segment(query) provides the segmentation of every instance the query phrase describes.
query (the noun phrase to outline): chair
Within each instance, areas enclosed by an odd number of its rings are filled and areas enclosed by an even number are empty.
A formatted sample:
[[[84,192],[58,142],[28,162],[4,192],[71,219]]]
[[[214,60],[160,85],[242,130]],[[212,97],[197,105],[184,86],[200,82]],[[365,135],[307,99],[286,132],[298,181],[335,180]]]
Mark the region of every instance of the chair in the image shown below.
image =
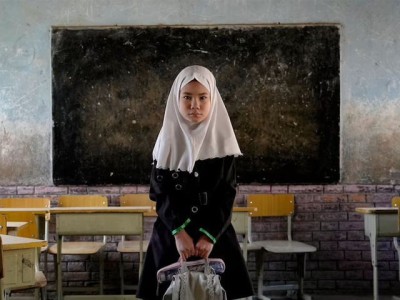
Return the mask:
[[[2,240],[0,236],[0,280],[4,277],[3,262],[3,257]],[[5,219],[0,219],[0,224],[3,225],[5,224]],[[1,281],[0,283],[0,292],[1,290]]]
[[[398,237],[393,237],[393,244],[397,252],[399,261],[399,267],[400,265],[400,246],[398,241]],[[400,208],[400,196],[394,196],[391,201],[392,207],[395,207]],[[399,229],[400,227],[400,209],[398,214],[399,216]],[[400,267],[399,269],[399,279],[400,277]]]
[[[234,207],[233,209],[231,222],[234,228],[237,235],[241,237],[239,244],[242,250],[243,256],[246,263],[247,261],[248,251],[255,250],[252,246],[251,237],[251,221],[250,212],[253,210],[246,207]]]
[[[40,239],[48,241],[48,229],[50,217],[50,213],[48,212],[42,215],[39,215],[33,212],[22,211],[20,212],[4,212],[2,213],[7,220],[7,222],[20,222],[27,223],[15,232],[17,236],[29,238]],[[50,209],[50,198],[0,198],[0,207],[5,208],[37,208]],[[44,254],[44,273],[38,269],[35,276],[37,282],[33,288],[36,288],[35,293],[35,299],[39,298],[39,290],[41,291],[40,295],[42,299],[47,299],[47,293],[45,288],[47,284],[46,274],[47,276],[47,246],[41,248],[41,252]]]
[[[127,240],[125,236],[122,236],[120,242],[118,243],[117,250],[120,254],[120,274],[121,290],[121,294],[124,294],[125,290],[134,290],[138,287],[135,285],[126,285],[124,278],[124,254],[135,253],[140,253],[140,240]],[[154,221],[154,219],[157,215],[155,208],[155,202],[150,199],[148,194],[127,194],[120,197],[120,206],[148,206],[152,207],[152,210],[143,214],[143,215],[147,220]],[[143,241],[143,252],[146,252],[149,244],[149,240],[147,239]],[[139,261],[139,277],[143,266],[143,259]]]
[[[4,276],[3,257],[3,251],[2,240],[0,236],[0,300],[3,300],[4,298],[4,293],[3,288],[2,279]],[[1,214],[0,222],[1,226],[6,226],[6,220],[4,216],[2,215]]]
[[[6,216],[2,214],[0,216],[0,234],[7,234],[7,223]]]
[[[44,218],[36,218],[39,216],[33,212],[22,212],[6,212],[2,213],[6,216],[8,222],[24,222],[28,223],[16,231],[16,235],[22,237],[32,238],[39,239],[48,240],[48,225],[50,218],[50,214],[48,213],[44,214]],[[39,208],[50,209],[50,198],[0,198],[0,208]]]
[[[87,241],[77,240],[70,238],[66,241],[63,240],[62,244],[61,255],[92,255],[99,254],[99,279],[100,283],[98,289],[99,293],[103,295],[104,267],[104,263],[103,250],[106,244],[106,236],[102,236],[102,241]],[[58,207],[108,207],[108,199],[106,196],[98,195],[64,195],[59,197]],[[48,252],[54,256],[54,265],[57,263],[57,243],[49,247]],[[69,291],[79,291],[83,290],[87,291],[90,287],[69,287]],[[56,269],[55,265],[54,269]]]
[[[287,238],[279,240],[265,240],[253,241],[252,245],[252,249],[257,250],[256,255],[256,272],[258,280],[258,284],[257,295],[259,299],[271,300],[275,296],[265,296],[263,292],[286,291],[288,297],[295,296],[299,299],[311,299],[311,297],[304,294],[303,290],[304,284],[306,254],[317,251],[315,247],[302,242],[292,240],[292,217],[294,213],[294,208],[295,202],[294,195],[288,194],[249,194],[247,197],[247,205],[255,210],[250,213],[252,218],[261,217],[272,217],[276,218],[287,217]],[[286,254],[295,254],[297,258],[297,270],[298,284],[288,284],[264,286],[264,257],[265,253]]]

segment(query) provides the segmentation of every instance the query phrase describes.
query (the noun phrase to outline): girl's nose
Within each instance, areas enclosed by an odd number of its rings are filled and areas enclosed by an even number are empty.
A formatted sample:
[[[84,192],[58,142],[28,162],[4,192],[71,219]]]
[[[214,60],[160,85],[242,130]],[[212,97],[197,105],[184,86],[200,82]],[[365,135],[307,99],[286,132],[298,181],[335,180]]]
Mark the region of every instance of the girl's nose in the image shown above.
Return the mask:
[[[192,110],[194,108],[199,108],[199,101],[198,101],[195,99],[194,98],[191,102],[191,106]]]

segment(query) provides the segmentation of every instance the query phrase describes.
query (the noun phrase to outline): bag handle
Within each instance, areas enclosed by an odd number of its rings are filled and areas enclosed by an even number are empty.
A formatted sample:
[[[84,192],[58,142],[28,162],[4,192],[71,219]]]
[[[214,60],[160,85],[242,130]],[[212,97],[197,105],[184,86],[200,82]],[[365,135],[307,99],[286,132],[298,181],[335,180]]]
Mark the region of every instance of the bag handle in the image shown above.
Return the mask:
[[[215,274],[215,272],[213,268],[210,265],[208,258],[204,259],[202,259],[204,266],[204,273],[207,275],[211,274]],[[181,267],[180,266],[180,271],[181,273],[186,272],[190,272],[189,268],[188,267],[188,262],[186,261],[180,261]]]

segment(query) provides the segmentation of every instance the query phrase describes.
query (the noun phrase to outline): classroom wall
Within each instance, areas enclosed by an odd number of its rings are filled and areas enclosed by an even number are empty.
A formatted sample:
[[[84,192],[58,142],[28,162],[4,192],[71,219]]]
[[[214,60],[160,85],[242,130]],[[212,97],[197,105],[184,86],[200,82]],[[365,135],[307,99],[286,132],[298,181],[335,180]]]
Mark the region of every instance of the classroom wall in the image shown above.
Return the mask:
[[[189,1],[169,0],[165,1],[99,0],[61,0],[57,1],[35,0],[0,0],[0,185],[52,185],[52,119],[50,30],[52,26],[176,25],[261,24],[289,24],[332,23],[341,25],[341,122],[341,147],[340,154],[342,183],[380,184],[397,182],[400,177],[400,147],[396,147],[400,141],[399,97],[400,81],[398,53],[400,49],[398,33],[399,29],[400,2],[395,0],[381,1],[377,0],[341,1],[324,0],[272,1],[260,0],[256,1],[230,0]]]

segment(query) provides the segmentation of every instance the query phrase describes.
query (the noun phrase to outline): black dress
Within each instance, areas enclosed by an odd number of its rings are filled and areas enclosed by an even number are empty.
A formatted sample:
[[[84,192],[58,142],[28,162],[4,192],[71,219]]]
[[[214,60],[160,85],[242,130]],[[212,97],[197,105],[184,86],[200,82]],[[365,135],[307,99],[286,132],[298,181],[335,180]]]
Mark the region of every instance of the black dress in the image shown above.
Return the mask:
[[[137,294],[138,298],[147,300],[154,299],[161,299],[167,288],[169,283],[158,285],[156,277],[157,270],[167,265],[177,262],[179,258],[175,243],[175,239],[172,233],[183,226],[195,243],[200,236],[205,234],[214,240],[214,246],[209,258],[220,258],[224,260],[227,269],[221,276],[221,283],[227,293],[228,299],[233,299],[251,296],[253,292],[252,286],[234,229],[231,223],[231,214],[236,192],[236,178],[234,156],[229,157],[209,159],[196,162],[193,172],[173,171],[158,169],[154,165],[151,176],[150,187],[150,198],[155,201],[158,217],[155,222],[149,246],[147,252]]]

